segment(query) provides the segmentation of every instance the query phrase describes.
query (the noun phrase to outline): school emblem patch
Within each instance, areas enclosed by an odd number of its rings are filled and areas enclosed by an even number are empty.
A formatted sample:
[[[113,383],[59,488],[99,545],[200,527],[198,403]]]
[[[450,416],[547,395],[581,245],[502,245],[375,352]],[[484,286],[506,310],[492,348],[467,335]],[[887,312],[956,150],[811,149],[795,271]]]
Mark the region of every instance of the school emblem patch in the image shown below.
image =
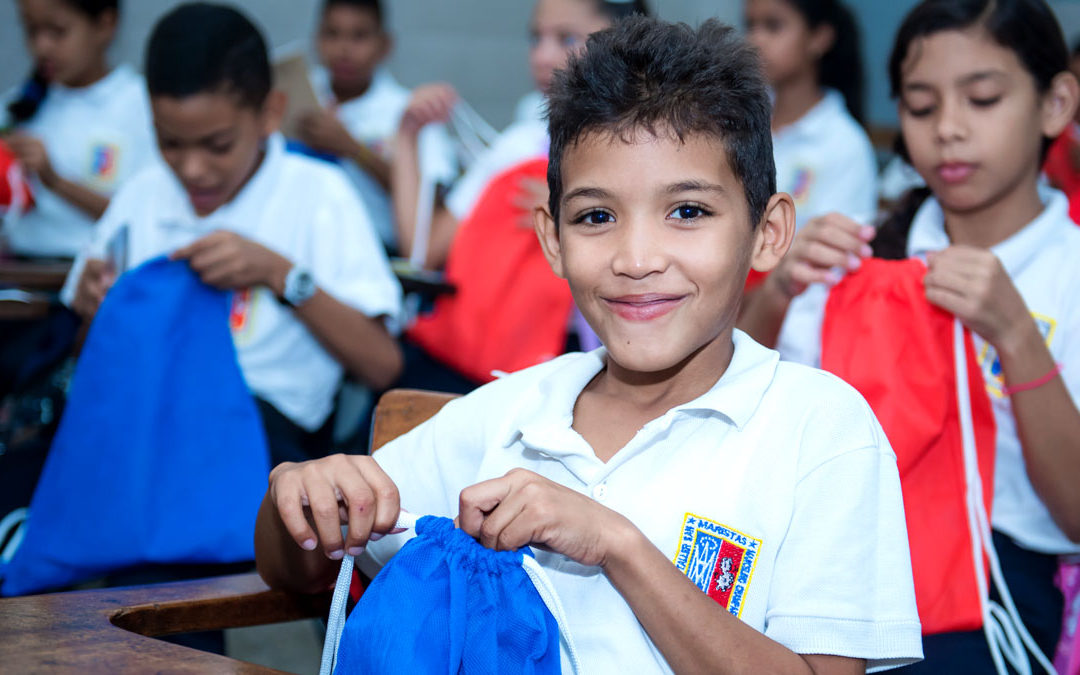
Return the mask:
[[[995,348],[988,343],[984,343],[977,356],[977,361],[982,369],[987,391],[992,397],[1000,399],[1005,397],[1004,391],[1005,387],[1004,376],[1000,358]],[[1040,333],[1048,349],[1051,345],[1056,332],[1057,322],[1052,318],[1035,312],[1031,312]]]
[[[229,318],[230,328],[234,338],[238,343],[242,343],[248,335],[255,306],[257,296],[251,288],[235,289],[232,295]]]
[[[728,527],[687,512],[682,528],[680,545],[674,561],[677,567],[698,587],[736,617],[740,617],[746,593],[750,584],[762,541]]]
[[[116,145],[107,143],[95,144],[91,151],[91,175],[97,182],[107,183],[115,178],[117,159],[119,153],[119,149]]]

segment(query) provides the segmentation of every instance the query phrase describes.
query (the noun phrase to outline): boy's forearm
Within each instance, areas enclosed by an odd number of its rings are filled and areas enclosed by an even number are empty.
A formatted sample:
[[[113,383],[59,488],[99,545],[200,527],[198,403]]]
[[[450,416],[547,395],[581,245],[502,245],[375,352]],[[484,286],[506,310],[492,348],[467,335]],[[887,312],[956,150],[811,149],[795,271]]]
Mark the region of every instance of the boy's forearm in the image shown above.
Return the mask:
[[[389,163],[361,142],[354,140],[350,147],[346,151],[346,156],[353,160],[358,166],[372,176],[383,189],[389,192],[392,184],[391,175],[392,169]]]
[[[109,198],[79,184],[58,176],[54,176],[49,180],[42,180],[53,192],[91,218],[97,220],[102,216],[109,204]]]
[[[324,556],[319,549],[309,552],[302,549],[292,540],[282,522],[269,493],[264,498],[257,517],[255,532],[255,553],[257,570],[264,581],[271,587],[303,593],[316,593],[326,591],[335,578],[337,564]]]
[[[1072,401],[1061,377],[1054,377],[1040,386],[1011,394],[1011,402],[1028,476],[1034,488],[1047,507],[1056,523],[1072,541],[1080,541],[1080,493],[1075,489],[1080,480],[1080,413]],[[1035,324],[1032,320],[1018,338],[1010,343],[998,346],[1006,386],[1015,386],[1037,381],[1055,368],[1056,364]]]
[[[770,672],[795,674],[804,673],[861,673],[866,669],[862,660],[823,656],[802,656],[777,643],[730,614],[698,588],[638,530],[628,522],[625,531],[615,534],[618,541],[613,554],[609,555],[604,565],[606,575],[629,605],[675,673],[757,673]]]
[[[343,303],[319,288],[314,295],[302,305],[294,310],[296,315],[327,350],[336,359],[353,375],[372,388],[379,390],[389,387],[399,376],[403,366],[403,358],[400,348],[381,320],[369,317],[358,310]]]

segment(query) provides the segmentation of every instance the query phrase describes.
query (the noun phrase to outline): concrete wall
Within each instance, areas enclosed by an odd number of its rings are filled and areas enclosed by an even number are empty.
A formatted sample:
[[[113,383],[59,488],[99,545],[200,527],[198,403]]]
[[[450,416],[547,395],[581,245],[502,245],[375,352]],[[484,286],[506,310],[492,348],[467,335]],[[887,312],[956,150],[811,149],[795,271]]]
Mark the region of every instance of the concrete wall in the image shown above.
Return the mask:
[[[531,0],[383,0],[398,44],[389,64],[399,79],[409,87],[430,80],[446,80],[456,85],[466,98],[496,127],[503,127],[511,118],[514,101],[531,87],[526,63],[528,19],[532,4]],[[884,71],[895,26],[916,0],[849,0],[862,25],[868,87],[868,115],[870,123],[887,124],[896,120]],[[240,0],[235,3],[258,21],[274,49],[311,42],[319,0]],[[155,20],[178,0],[124,0],[120,32],[113,50],[114,62],[127,61],[138,65],[142,59],[142,43]],[[17,18],[17,0],[0,0],[0,92],[19,83],[29,69]],[[738,24],[742,13],[742,0],[652,0],[651,4],[661,17],[695,23],[712,15]],[[1057,0],[1052,2],[1070,39],[1080,36],[1080,0]]]

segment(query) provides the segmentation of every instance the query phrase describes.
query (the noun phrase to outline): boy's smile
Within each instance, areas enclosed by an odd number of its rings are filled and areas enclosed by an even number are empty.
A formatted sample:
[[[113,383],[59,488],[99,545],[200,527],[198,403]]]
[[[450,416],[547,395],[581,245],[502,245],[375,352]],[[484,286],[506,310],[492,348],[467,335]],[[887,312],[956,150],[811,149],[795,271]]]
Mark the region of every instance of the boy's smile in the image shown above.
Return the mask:
[[[562,159],[563,191],[559,228],[552,227],[545,211],[540,214],[539,232],[555,271],[568,280],[577,305],[606,346],[612,359],[623,369],[651,373],[667,370],[693,359],[716,379],[726,366],[732,351],[731,336],[758,231],[751,226],[744,189],[729,167],[722,141],[703,135],[689,136],[682,142],[664,128],[654,135],[642,129],[626,140],[605,132],[588,133],[567,147]]]

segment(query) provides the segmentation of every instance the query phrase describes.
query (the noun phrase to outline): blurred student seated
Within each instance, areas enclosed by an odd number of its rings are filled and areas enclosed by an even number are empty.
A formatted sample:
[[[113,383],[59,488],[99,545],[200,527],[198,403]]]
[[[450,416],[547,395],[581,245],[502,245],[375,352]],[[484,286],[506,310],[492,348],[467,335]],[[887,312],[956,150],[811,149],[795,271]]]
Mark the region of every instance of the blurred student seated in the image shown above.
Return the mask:
[[[379,0],[324,0],[316,40],[320,66],[312,74],[312,83],[324,109],[310,111],[301,118],[299,126],[300,140],[311,148],[337,156],[369,207],[378,234],[388,249],[396,250],[397,243],[390,197],[390,161],[393,155],[398,124],[409,102],[410,91],[398,83],[383,63],[393,48],[393,37],[386,31],[383,9]],[[443,125],[432,125],[422,132],[419,140],[422,171],[437,183],[450,184],[458,174],[457,156]]]
[[[365,207],[342,172],[330,163],[288,152],[277,130],[283,99],[273,92],[265,42],[253,24],[239,12],[223,6],[199,3],[180,6],[162,19],[148,40],[145,68],[158,144],[165,162],[145,169],[122,188],[99,223],[91,247],[77,259],[62,292],[62,300],[87,320],[92,319],[119,273],[162,255],[187,261],[205,284],[233,291],[231,327],[242,373],[259,405],[273,462],[319,456],[329,450],[329,417],[344,370],[376,390],[392,383],[401,368],[401,354],[384,320],[400,311],[400,288],[391,273]]]

